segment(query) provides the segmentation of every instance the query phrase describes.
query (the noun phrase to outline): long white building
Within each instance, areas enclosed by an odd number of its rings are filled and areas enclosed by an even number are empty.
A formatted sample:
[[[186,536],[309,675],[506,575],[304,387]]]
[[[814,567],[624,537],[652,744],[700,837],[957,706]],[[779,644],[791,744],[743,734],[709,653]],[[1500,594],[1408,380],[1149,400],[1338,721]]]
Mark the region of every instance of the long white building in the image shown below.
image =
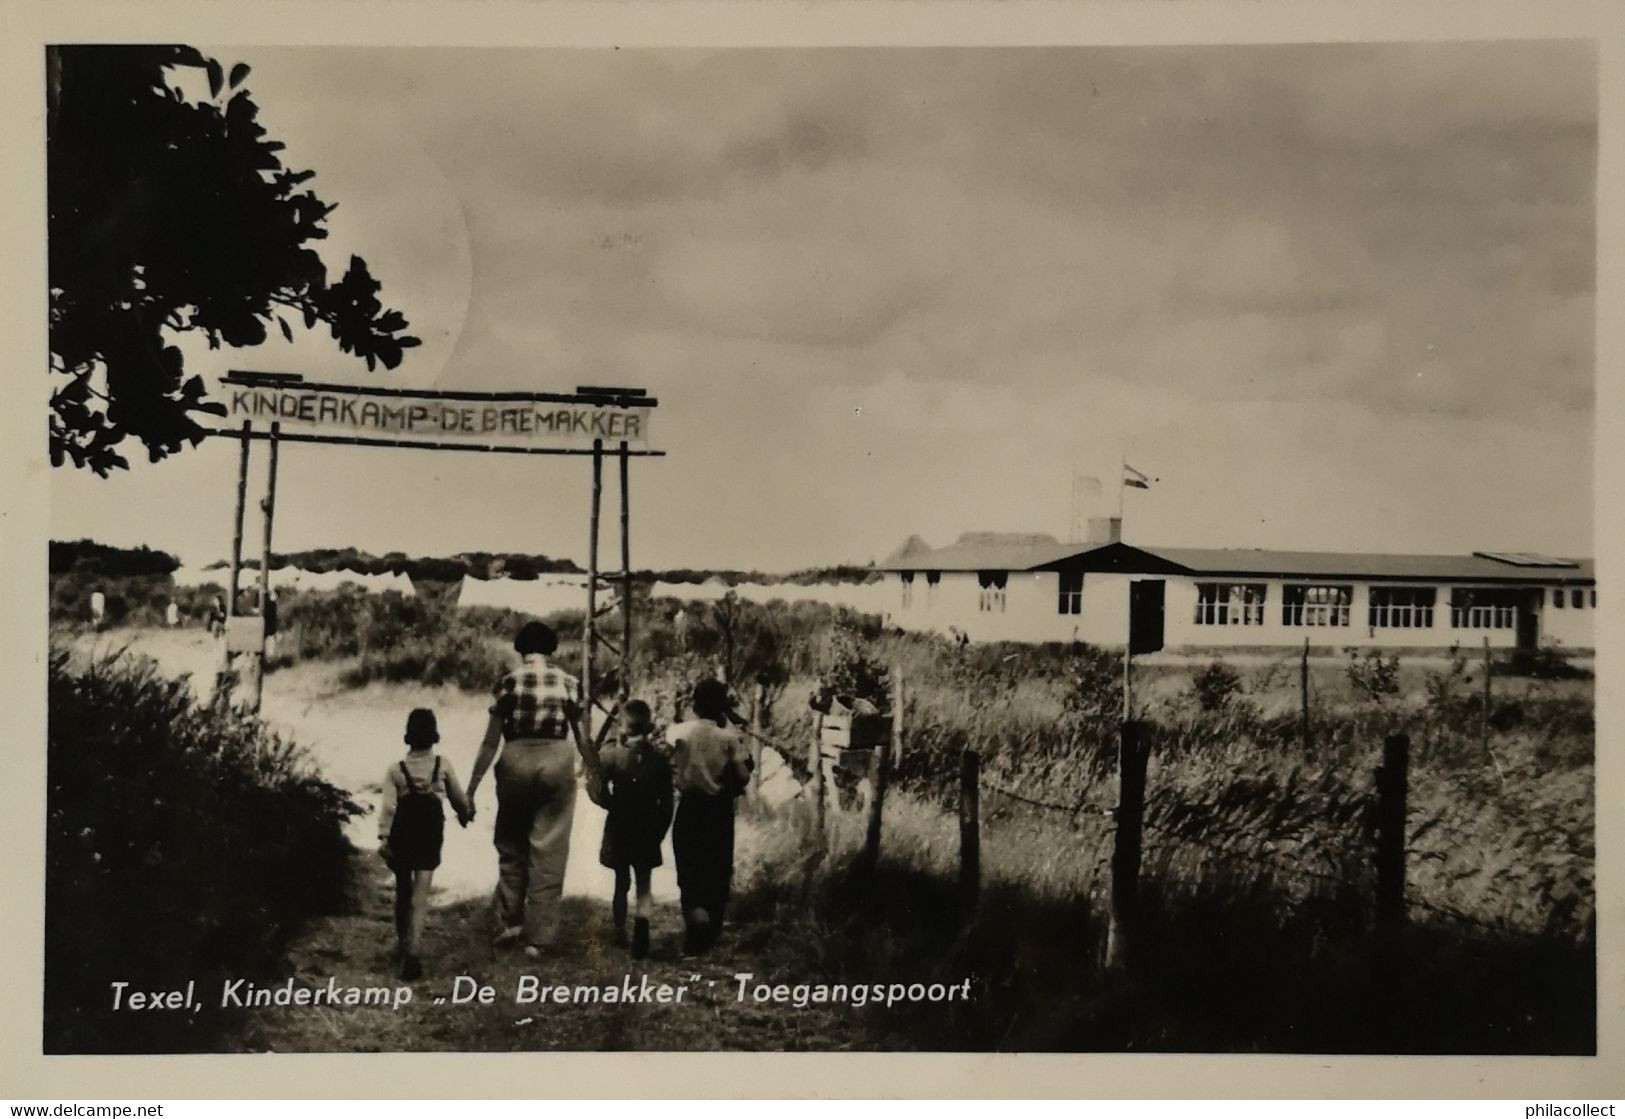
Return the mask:
[[[1145,599],[1162,602],[1162,643],[1171,649],[1312,645],[1340,649],[1346,646],[1440,648],[1452,645],[1524,648],[1552,645],[1573,649],[1593,649],[1596,591],[1592,560],[1482,551],[1468,555],[1370,554],[1134,546],[1120,540],[1120,522],[1113,518],[1091,523],[1091,543],[1062,543],[1045,536],[969,533],[947,547],[931,548],[916,538],[886,560],[889,619],[903,629],[964,633],[976,641],[1072,641],[1121,646],[1128,636],[1130,584],[1145,584]]]

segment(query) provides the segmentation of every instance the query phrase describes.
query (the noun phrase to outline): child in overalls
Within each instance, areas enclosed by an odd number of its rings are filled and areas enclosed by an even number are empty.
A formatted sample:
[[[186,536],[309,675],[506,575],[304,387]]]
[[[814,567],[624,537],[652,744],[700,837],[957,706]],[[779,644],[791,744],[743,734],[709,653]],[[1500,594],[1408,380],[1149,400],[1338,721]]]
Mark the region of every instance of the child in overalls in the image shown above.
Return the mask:
[[[661,844],[672,822],[674,804],[672,771],[665,747],[654,729],[650,708],[643,700],[631,699],[622,710],[623,741],[600,751],[600,768],[608,800],[599,862],[616,873],[612,909],[616,944],[627,944],[628,893],[636,880],[636,914],[631,944],[633,958],[643,959],[649,954],[652,870],[662,864]]]
[[[736,799],[746,790],[754,764],[748,745],[729,723],[730,702],[727,687],[716,679],[704,679],[695,686],[691,706],[693,719],[670,728],[674,782],[679,798],[671,833],[685,927],[684,953],[701,954],[717,942],[730,895],[733,866]]]
[[[439,739],[435,714],[427,708],[413,709],[407,721],[404,738],[409,753],[386,771],[382,784],[383,798],[379,813],[380,856],[396,875],[395,921],[400,979],[411,982],[423,974],[418,952],[434,871],[440,865],[444,826],[444,800],[449,800],[462,827],[474,818],[474,810],[449,763],[432,749]]]

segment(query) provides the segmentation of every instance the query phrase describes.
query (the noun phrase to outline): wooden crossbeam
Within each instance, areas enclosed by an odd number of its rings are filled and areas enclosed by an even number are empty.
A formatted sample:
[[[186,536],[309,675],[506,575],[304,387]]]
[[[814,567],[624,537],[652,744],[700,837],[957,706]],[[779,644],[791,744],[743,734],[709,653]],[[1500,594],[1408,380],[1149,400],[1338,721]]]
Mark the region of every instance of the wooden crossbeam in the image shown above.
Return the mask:
[[[378,397],[519,403],[523,402],[602,405],[625,407],[652,408],[658,406],[658,400],[639,390],[584,386],[571,393],[525,392],[521,391],[493,392],[454,390],[422,390],[368,385],[310,382],[295,374],[243,371],[234,370],[220,380],[222,384],[240,387],[284,387],[302,390]]]
[[[595,452],[590,448],[544,447],[512,445],[381,439],[372,437],[320,435],[298,432],[292,433],[283,431],[278,438],[284,442],[427,450],[573,456],[592,456]],[[236,439],[268,440],[269,433],[259,431],[244,432],[213,429],[203,429],[208,436]],[[665,451],[632,449],[625,453],[635,457],[665,457]]]

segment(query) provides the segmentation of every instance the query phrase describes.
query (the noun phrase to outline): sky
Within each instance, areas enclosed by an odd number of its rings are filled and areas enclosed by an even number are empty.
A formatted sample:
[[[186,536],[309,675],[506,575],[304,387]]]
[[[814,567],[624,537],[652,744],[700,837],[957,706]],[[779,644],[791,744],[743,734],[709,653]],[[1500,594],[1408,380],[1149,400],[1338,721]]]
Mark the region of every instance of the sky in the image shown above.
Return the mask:
[[[1068,534],[1076,512],[1112,512],[1123,460],[1158,480],[1125,496],[1125,539],[1146,544],[1406,552],[1524,551],[1592,553],[1597,65],[1593,45],[1552,41],[1187,47],[648,50],[203,47],[226,63],[246,61],[262,121],[335,209],[321,253],[336,268],[359,252],[424,342],[395,373],[371,373],[317,332],[235,353],[187,345],[188,371],[285,370],[318,380],[448,389],[567,391],[582,383],[642,386],[660,398],[651,439],[668,457],[633,463],[633,563],[771,570],[881,558],[913,533],[939,546],[970,529]],[[431,555],[483,548],[586,559],[589,465],[581,459],[286,446],[280,462],[276,550],[337,546]],[[155,466],[133,447],[132,469],[106,481],[65,467],[52,473],[52,535],[152,545],[204,564],[229,551],[237,445],[214,440]],[[1074,509],[1077,475],[1103,480],[1090,509]]]

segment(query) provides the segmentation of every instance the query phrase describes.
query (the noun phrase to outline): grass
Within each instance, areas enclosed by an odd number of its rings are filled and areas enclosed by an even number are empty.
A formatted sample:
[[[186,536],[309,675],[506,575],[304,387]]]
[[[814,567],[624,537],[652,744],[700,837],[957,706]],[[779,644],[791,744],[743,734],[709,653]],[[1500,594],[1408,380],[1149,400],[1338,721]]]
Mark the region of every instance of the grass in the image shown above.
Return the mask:
[[[765,729],[802,773],[813,721],[805,700],[821,679],[860,677],[838,662],[855,648],[903,684],[905,740],[886,805],[881,860],[871,874],[860,869],[861,815],[831,809],[828,857],[814,863],[805,800],[747,830],[738,863],[738,949],[756,967],[798,982],[974,981],[981,997],[971,1006],[857,1011],[849,1044],[862,1048],[1227,1050],[1321,1052],[1587,1053],[1595,1050],[1594,681],[1543,662],[1536,673],[1493,676],[1486,710],[1480,666],[1455,657],[1405,658],[1374,673],[1351,672],[1344,655],[1311,660],[1309,744],[1303,743],[1295,650],[1269,661],[1149,663],[1136,671],[1137,715],[1152,724],[1140,919],[1128,974],[1103,969],[1121,671],[1113,655],[1082,647],[977,645],[961,650],[932,637],[881,633],[878,625],[809,604],[753,606],[734,618],[690,603],[687,639],[677,633],[672,602],[654,602],[639,633],[633,676],[658,712],[675,714],[688,684],[722,660],[769,698]],[[505,662],[518,615],[340,592],[295,598],[283,612],[308,656],[334,660],[350,686],[386,679],[483,690]],[[1400,937],[1378,936],[1371,905],[1373,774],[1384,736],[1402,731],[1412,737],[1408,855],[1410,921]],[[973,919],[962,920],[957,893],[959,758],[969,748],[983,758],[983,897]],[[580,615],[556,618],[567,663],[579,658]],[[747,1049],[770,1043],[743,1031],[722,1042]],[[823,1026],[807,1026],[814,1047],[835,1046]],[[608,661],[594,675],[614,687]]]

